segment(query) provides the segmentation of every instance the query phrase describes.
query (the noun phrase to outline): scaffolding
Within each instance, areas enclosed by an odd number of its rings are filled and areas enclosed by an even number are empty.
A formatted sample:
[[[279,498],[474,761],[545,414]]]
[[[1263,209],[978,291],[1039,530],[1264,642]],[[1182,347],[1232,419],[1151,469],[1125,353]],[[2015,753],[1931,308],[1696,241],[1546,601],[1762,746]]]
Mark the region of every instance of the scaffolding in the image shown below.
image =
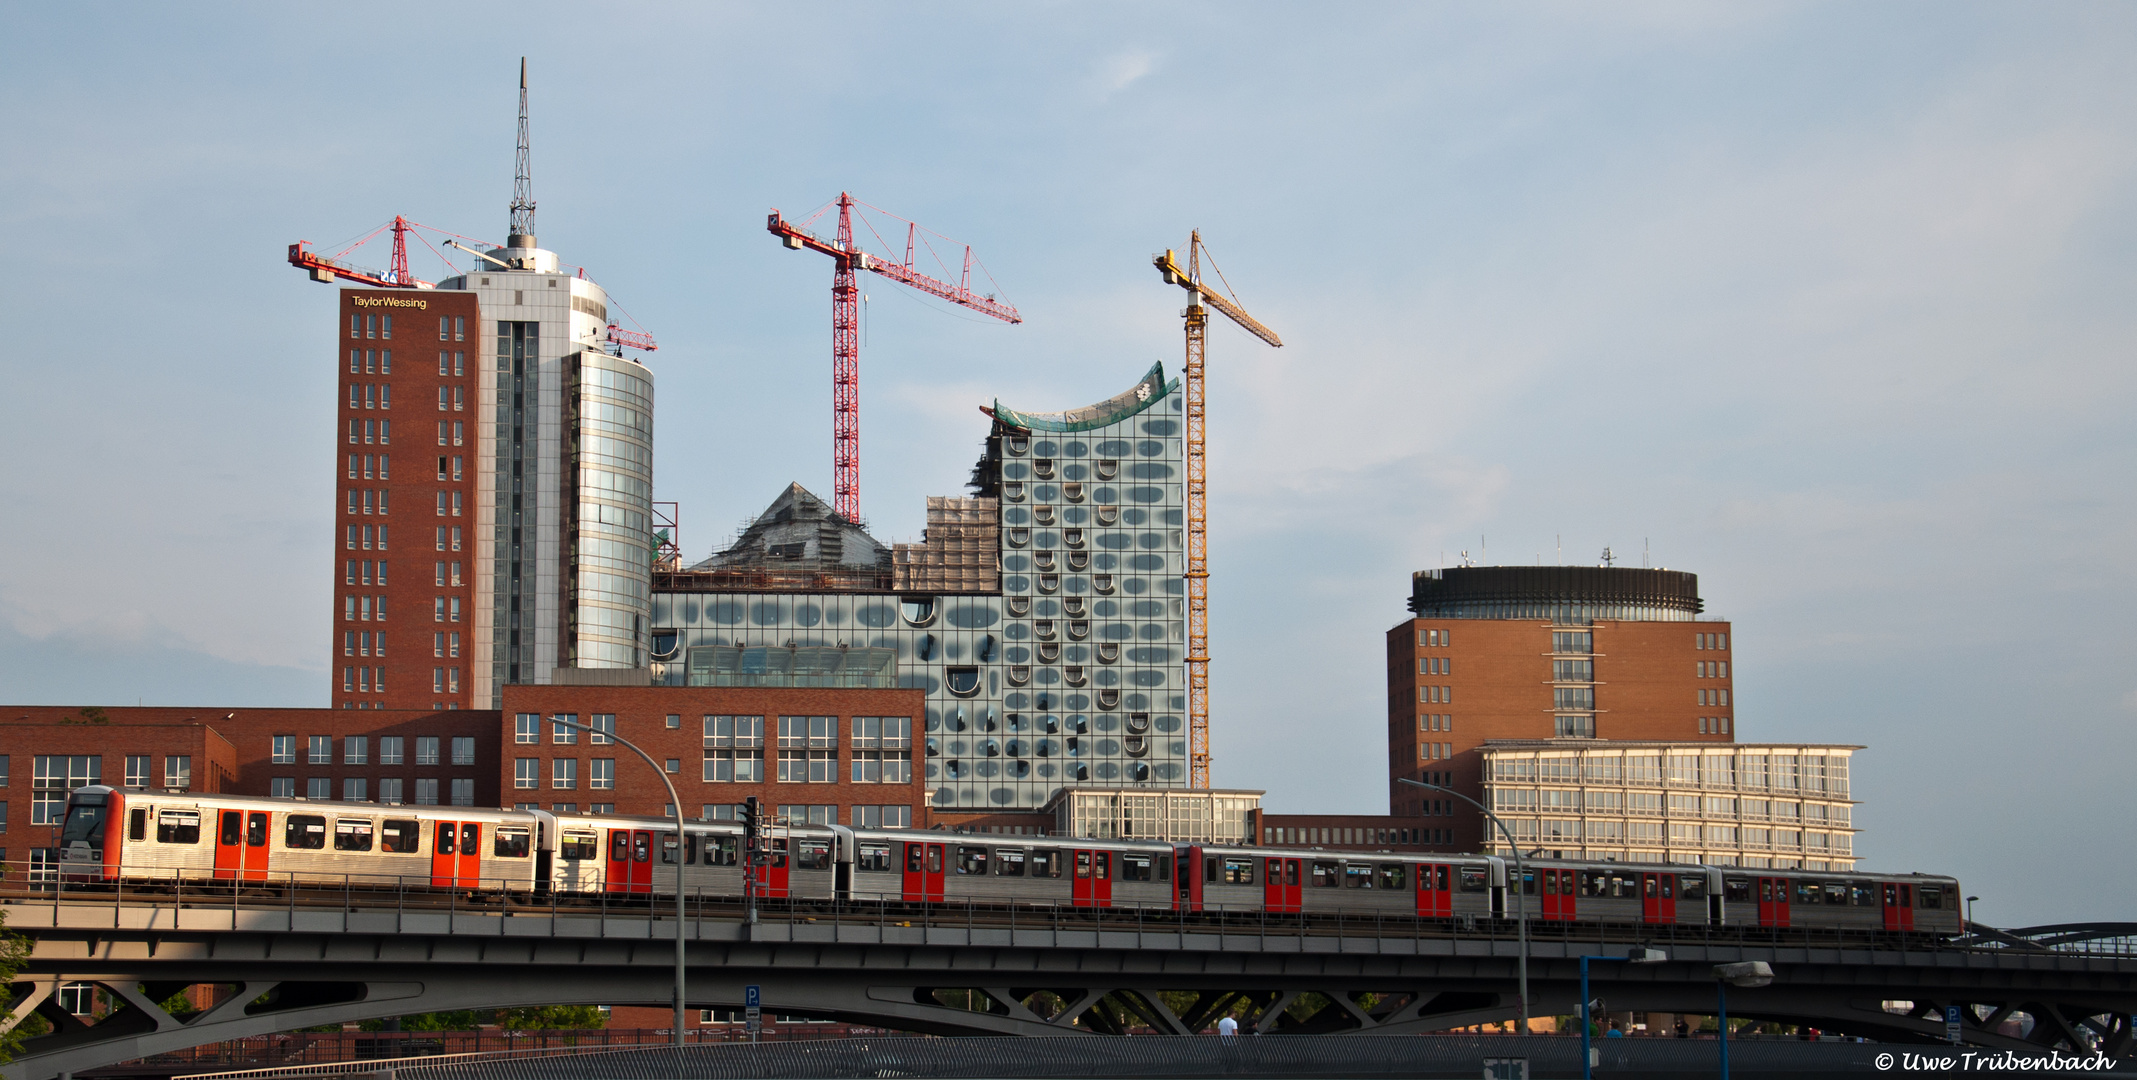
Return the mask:
[[[995,498],[931,496],[926,499],[926,525],[921,543],[893,546],[893,587],[898,592],[943,595],[1000,594],[1000,502]]]

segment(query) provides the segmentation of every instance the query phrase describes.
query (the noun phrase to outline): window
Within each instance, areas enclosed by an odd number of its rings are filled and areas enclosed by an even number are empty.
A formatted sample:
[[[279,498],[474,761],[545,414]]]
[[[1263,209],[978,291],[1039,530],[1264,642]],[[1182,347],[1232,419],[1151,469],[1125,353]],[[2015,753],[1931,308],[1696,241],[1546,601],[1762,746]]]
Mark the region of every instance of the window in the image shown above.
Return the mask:
[[[330,801],[332,797],[331,790],[331,778],[321,777],[311,777],[306,780],[306,799],[313,801]]]
[[[439,800],[439,781],[434,778],[418,778],[415,782],[415,805],[437,805]]]
[[[294,735],[274,735],[271,741],[271,764],[294,764],[296,752],[295,748],[296,744]]]
[[[1561,710],[1570,710],[1593,711],[1595,707],[1594,702],[1594,691],[1592,687],[1583,686],[1577,687],[1559,686],[1553,688],[1554,708]]]
[[[561,790],[571,790],[577,788],[578,764],[577,759],[559,758],[552,761],[552,787]]]
[[[473,806],[475,798],[473,778],[453,778],[451,782],[450,794],[452,806]]]
[[[578,714],[558,714],[552,719],[559,722],[552,723],[552,743],[559,745],[577,745],[579,734],[577,727],[564,726],[568,724],[578,724]]]
[[[709,782],[762,782],[764,778],[763,748],[764,738],[764,716],[704,716],[704,781]]]
[[[1593,661],[1585,659],[1579,660],[1558,659],[1553,661],[1553,682],[1593,682]]]
[[[1554,736],[1564,738],[1595,738],[1595,719],[1593,715],[1560,715],[1555,717]]]
[[[349,777],[343,779],[343,800],[351,802],[362,802],[367,800],[367,782],[364,778],[356,777]]]
[[[538,787],[540,759],[535,758],[516,758],[515,763],[515,773],[514,788],[519,789],[534,789]]]
[[[1552,652],[1560,654],[1591,654],[1593,650],[1591,631],[1552,631]]]
[[[616,760],[597,758],[591,760],[588,776],[588,788],[598,790],[612,790],[615,786],[614,776]]]
[[[388,805],[400,805],[403,801],[403,781],[398,778],[382,778],[379,784],[379,802]],[[394,850],[388,847],[384,850]]]
[[[295,797],[295,777],[271,777],[270,782],[270,797],[287,799]]]
[[[307,738],[307,764],[333,764],[332,737],[327,735],[314,735]]]
[[[906,805],[870,806],[855,805],[851,811],[852,824],[858,828],[901,829],[911,827],[911,807]]]
[[[421,736],[416,738],[416,757],[415,764],[419,766],[433,766],[439,764],[439,738],[434,736]]]
[[[889,783],[906,784],[911,782],[911,719],[906,717],[854,717],[852,741],[854,747],[850,775],[853,783]]]
[[[191,780],[191,755],[173,755],[165,757],[164,772],[164,787],[169,790],[182,791],[190,788]],[[5,758],[0,756],[0,786],[5,786]]]
[[[475,739],[471,737],[453,737],[451,747],[452,756],[450,761],[454,765],[475,765]]]
[[[125,755],[125,788],[147,788],[150,782],[150,757],[146,755]]]
[[[200,814],[197,810],[165,809],[159,811],[157,821],[157,842],[168,844],[198,844],[200,836]]]
[[[828,825],[836,823],[837,807],[830,805],[807,805],[783,804],[778,807],[778,818],[784,823],[790,825]]]
[[[539,739],[541,718],[538,714],[520,713],[515,716],[515,744],[539,744]]]
[[[105,782],[105,760],[102,755],[44,755],[30,756],[30,823],[34,826],[58,826],[66,816],[66,793],[75,789]]]
[[[399,736],[384,736],[379,739],[379,764],[383,766],[398,766],[403,764],[403,756],[404,738]]]
[[[679,729],[681,718],[679,714],[666,714],[665,719],[665,726],[669,729]]]
[[[588,726],[594,729],[589,735],[589,745],[614,745],[613,735],[616,729],[616,718],[614,714],[594,714],[589,717]]]

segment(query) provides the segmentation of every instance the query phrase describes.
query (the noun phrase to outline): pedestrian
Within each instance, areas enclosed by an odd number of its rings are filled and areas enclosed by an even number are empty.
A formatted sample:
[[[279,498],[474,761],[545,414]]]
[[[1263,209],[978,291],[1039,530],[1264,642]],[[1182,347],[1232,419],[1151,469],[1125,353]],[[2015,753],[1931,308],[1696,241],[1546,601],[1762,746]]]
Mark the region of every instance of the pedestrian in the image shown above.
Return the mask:
[[[1676,1019],[1674,1027],[1676,1038],[1685,1039],[1689,1037],[1689,1027],[1685,1018],[1680,1014]]]
[[[1217,1025],[1218,1032],[1222,1041],[1231,1042],[1235,1038],[1238,1027],[1237,1021],[1229,1014],[1220,1019]]]
[[[1609,1029],[1605,1034],[1604,1038],[1623,1038],[1624,1035],[1617,1020],[1611,1020]]]

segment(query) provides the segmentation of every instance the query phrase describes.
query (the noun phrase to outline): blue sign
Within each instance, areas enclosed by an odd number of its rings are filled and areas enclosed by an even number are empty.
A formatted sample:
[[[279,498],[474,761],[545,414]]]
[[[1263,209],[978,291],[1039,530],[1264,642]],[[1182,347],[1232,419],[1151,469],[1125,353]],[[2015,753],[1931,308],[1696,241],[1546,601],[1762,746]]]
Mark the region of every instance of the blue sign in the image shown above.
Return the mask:
[[[1961,1005],[1947,1005],[1945,1009],[1945,1015],[1946,1037],[1949,1042],[1956,1044],[1961,1041]]]
[[[760,1006],[761,989],[759,985],[752,984],[745,987],[745,1007],[755,1008]],[[1952,1013],[1956,1018],[1956,1008]]]

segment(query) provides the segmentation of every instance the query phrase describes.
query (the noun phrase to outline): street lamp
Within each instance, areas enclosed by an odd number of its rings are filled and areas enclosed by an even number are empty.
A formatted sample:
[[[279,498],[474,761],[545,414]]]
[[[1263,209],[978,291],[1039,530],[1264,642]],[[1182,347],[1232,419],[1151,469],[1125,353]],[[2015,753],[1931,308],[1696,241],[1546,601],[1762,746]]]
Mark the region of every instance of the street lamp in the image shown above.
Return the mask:
[[[1732,985],[1748,988],[1762,987],[1772,983],[1774,975],[1770,965],[1763,961],[1746,961],[1735,963],[1714,965],[1712,971],[1717,981],[1719,1010],[1718,1031],[1720,1042],[1720,1080],[1727,1080],[1730,1074],[1728,1050],[1729,1031],[1726,998],[1727,986]]]
[[[1657,964],[1667,962],[1666,952],[1638,944],[1625,956],[1583,955],[1579,959],[1580,995],[1580,1023],[1582,1043],[1582,1080],[1591,1080],[1594,1057],[1591,1032],[1592,1022],[1592,1000],[1589,993],[1589,965],[1592,960],[1621,961],[1633,964]]]
[[[673,1042],[676,1047],[683,1047],[685,1040],[685,889],[683,867],[687,849],[684,828],[683,808],[676,791],[663,766],[641,748],[611,731],[553,716],[552,721],[558,726],[585,731],[604,737],[633,751],[654,769],[668,791],[677,827],[676,880],[676,923],[674,939],[675,955],[673,996],[674,1012]]]
[[[1503,822],[1479,801],[1445,786],[1397,777],[1398,782],[1454,796],[1475,807],[1486,816],[1505,838],[1515,862],[1517,879],[1512,890],[1517,925],[1519,1004],[1520,1029],[1523,1035],[1531,1035],[1527,964],[1529,951],[1526,930],[1525,907],[1525,889],[1528,881],[1520,848]]]
[[[1966,908],[1966,929],[1969,934],[1973,932],[1974,921],[1972,917],[1972,906],[1974,902],[1980,899],[1978,896],[1965,896]]]

